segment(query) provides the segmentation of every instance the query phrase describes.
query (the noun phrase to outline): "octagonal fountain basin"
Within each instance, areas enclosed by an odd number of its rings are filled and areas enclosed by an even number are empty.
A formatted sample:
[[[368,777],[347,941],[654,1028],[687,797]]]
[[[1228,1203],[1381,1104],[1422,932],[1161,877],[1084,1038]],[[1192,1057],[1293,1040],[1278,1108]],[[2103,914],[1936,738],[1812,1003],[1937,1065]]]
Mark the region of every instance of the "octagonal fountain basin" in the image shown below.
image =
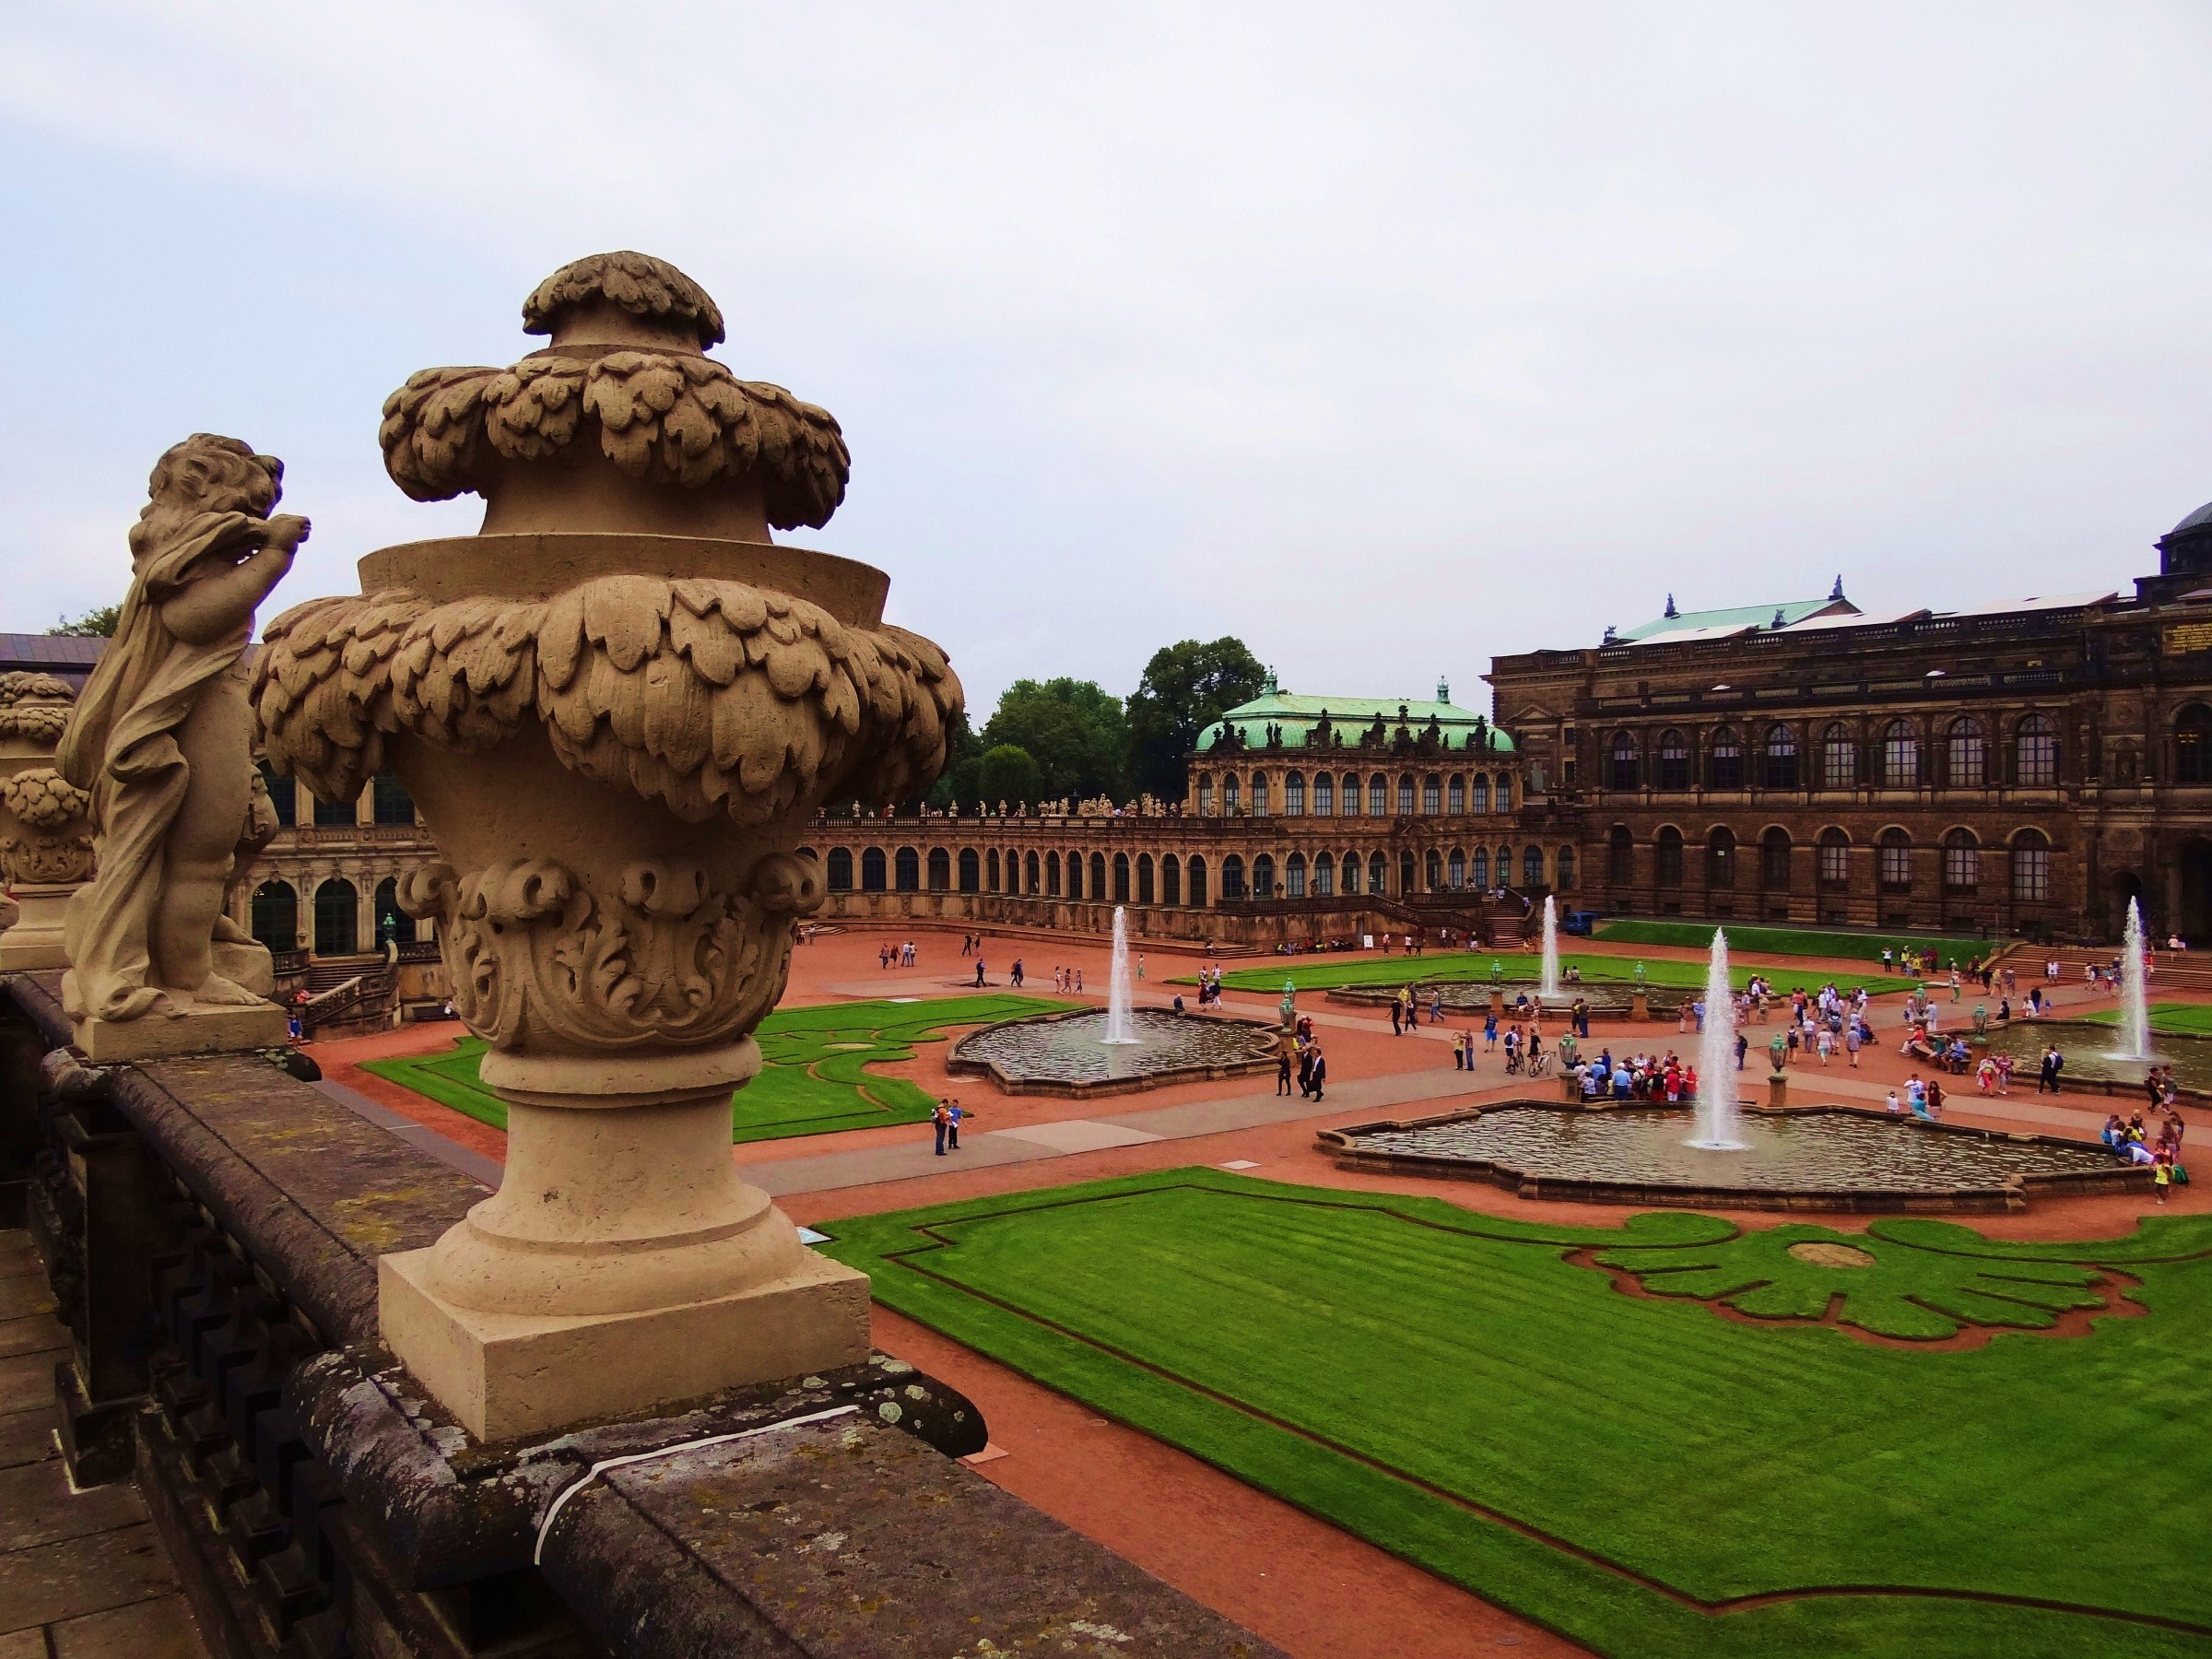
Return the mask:
[[[1742,1150],[1712,1151],[1692,1147],[1695,1114],[1683,1109],[1632,1107],[1589,1110],[1530,1100],[1416,1120],[1361,1124],[1322,1133],[1319,1145],[1347,1169],[1488,1181],[1530,1198],[1672,1206],[1894,1212],[2020,1210],[2034,1194],[2146,1193],[2151,1172],[2120,1164],[2100,1145],[2041,1135],[2002,1133],[1837,1105],[1777,1112],[1747,1107],[1738,1124]]]
[[[1477,1016],[1488,1011],[1493,988],[1502,993],[1507,1016],[1515,1016],[1515,998],[1525,994],[1533,1005],[1540,998],[1538,984],[1531,981],[1506,981],[1494,984],[1489,980],[1423,982],[1417,973],[1399,982],[1332,988],[1327,993],[1328,1001],[1353,1006],[1383,1006],[1397,996],[1405,982],[1412,983],[1422,1007],[1427,1008],[1433,992],[1449,1011]],[[1631,1015],[1633,985],[1617,982],[1563,982],[1557,994],[1542,998],[1547,1018],[1562,1018],[1577,1000],[1583,1001],[1595,1019],[1623,1019]],[[1677,987],[1652,987],[1647,989],[1647,1013],[1674,1018],[1680,1004],[1695,994]]]
[[[1068,1013],[1039,1015],[987,1026],[956,1041],[946,1061],[948,1073],[986,1077],[1007,1093],[1080,1097],[1132,1092],[1191,1080],[1227,1078],[1276,1068],[1279,1033],[1275,1026],[1258,1021],[1141,1008],[1130,1010],[1132,1042],[1107,1044],[1108,1012],[1088,1007]]]

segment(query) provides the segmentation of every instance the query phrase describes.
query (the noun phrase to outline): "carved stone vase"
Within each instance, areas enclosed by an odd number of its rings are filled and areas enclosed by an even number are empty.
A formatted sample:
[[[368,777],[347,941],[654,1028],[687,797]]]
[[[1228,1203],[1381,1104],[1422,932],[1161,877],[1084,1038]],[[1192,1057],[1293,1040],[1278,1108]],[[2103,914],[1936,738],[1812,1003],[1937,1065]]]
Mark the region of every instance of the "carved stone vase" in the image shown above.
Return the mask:
[[[385,1339],[414,1374],[479,1437],[504,1438],[860,1359],[868,1349],[865,1277],[808,1252],[768,1195],[740,1181],[731,1152],[731,1096],[761,1065],[751,1032],[784,989],[796,920],[819,904],[823,886],[804,825],[825,799],[904,799],[935,780],[961,692],[937,647],[880,620],[888,579],[866,565],[771,543],[769,529],[823,524],[842,498],[848,458],[835,421],[775,387],[741,382],[703,352],[724,335],[712,300],[671,265],[631,253],[582,260],[549,277],[524,304],[524,327],[552,342],[514,366],[418,372],[387,403],[382,436],[389,474],[417,500],[479,492],[488,502],[481,534],[388,547],[361,560],[362,596],[313,601],[276,619],[256,663],[254,695],[268,759],[327,799],[345,799],[388,762],[418,803],[442,857],[403,884],[402,904],[435,923],[458,1013],[489,1045],[480,1074],[509,1112],[505,1184],[429,1250],[383,1258],[380,1303]]]
[[[94,875],[95,861],[89,795],[60,777],[53,761],[75,695],[67,681],[37,672],[0,674],[0,883],[19,907],[16,919],[0,933],[0,971],[52,971],[67,967],[62,925],[70,896]]]

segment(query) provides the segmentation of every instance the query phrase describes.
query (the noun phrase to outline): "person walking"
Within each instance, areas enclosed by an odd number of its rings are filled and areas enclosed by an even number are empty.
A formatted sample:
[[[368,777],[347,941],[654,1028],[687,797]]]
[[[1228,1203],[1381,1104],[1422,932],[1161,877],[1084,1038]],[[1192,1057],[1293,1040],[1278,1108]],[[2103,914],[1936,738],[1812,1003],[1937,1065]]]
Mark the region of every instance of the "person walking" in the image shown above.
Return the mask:
[[[1018,990],[1023,984],[1023,964],[1021,959],[1018,958],[1014,960],[1011,971],[1011,984]]]
[[[2049,1045],[2041,1060],[2037,1092],[2039,1096],[2046,1092],[2055,1095],[2061,1092],[2058,1078],[2059,1070],[2064,1061],[2056,1048]]]
[[[946,1102],[940,1099],[933,1106],[931,1117],[935,1138],[935,1156],[947,1156],[947,1135],[950,1122],[949,1112]]]
[[[1394,1036],[1401,1034],[1401,1017],[1399,1001],[1394,996],[1389,1004],[1389,1016]]]
[[[1321,1046],[1317,1042],[1312,1047],[1309,1072],[1312,1099],[1317,1101],[1322,1100],[1326,1071],[1326,1062]]]
[[[985,964],[979,953],[976,959],[975,969],[974,986],[979,988],[985,986]]]
[[[1293,1060],[1297,1046],[1296,1038],[1286,1033],[1278,1041],[1278,1068],[1277,1095],[1286,1097],[1290,1094]]]

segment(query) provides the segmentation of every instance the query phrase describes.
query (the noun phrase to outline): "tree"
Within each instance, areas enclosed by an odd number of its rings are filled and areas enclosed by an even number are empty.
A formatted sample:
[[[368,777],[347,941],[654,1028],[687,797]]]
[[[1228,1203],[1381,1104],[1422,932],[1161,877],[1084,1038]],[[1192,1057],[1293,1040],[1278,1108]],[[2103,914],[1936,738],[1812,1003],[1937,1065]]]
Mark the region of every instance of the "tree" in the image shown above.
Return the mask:
[[[1127,794],[1127,728],[1121,701],[1092,682],[1059,677],[1042,682],[1020,679],[1007,688],[981,736],[986,750],[1000,745],[1017,746],[1032,757],[1038,772],[1038,798],[1108,796],[1119,801]],[[985,788],[986,799],[998,798]]]
[[[990,804],[1006,801],[1009,805],[1033,803],[1041,798],[1039,766],[1031,755],[1025,749],[1013,744],[1000,744],[985,749],[980,759],[977,779],[982,800]]]
[[[121,604],[117,603],[95,608],[76,618],[64,618],[46,631],[51,636],[113,638],[120,618]]]
[[[1187,640],[1158,651],[1147,664],[1136,692],[1128,700],[1126,713],[1132,765],[1137,786],[1163,799],[1181,800],[1187,785],[1187,760],[1202,731],[1229,710],[1259,696],[1266,680],[1264,667],[1241,640],[1227,636],[1207,643]]]
[[[954,805],[971,806],[982,799],[979,771],[984,747],[971,727],[964,708],[956,716],[947,735],[947,765],[927,796],[927,805],[940,810]]]

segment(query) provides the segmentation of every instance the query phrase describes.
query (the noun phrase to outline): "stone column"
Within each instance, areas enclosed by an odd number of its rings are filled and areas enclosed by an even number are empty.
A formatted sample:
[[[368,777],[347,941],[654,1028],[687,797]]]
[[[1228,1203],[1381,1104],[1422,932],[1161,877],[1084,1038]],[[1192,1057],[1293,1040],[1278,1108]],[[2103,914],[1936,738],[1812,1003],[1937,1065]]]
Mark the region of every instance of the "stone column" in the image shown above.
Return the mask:
[[[0,674],[0,882],[17,901],[18,915],[0,935],[0,971],[51,971],[68,966],[63,937],[64,919],[69,897],[93,875],[95,864],[89,795],[57,775],[53,760],[75,695],[66,681],[41,673]]]
[[[826,800],[890,803],[927,790],[962,694],[935,645],[880,621],[888,580],[865,565],[772,543],[769,528],[823,524],[841,500],[849,462],[834,419],[776,387],[739,381],[704,352],[724,335],[714,301],[674,266],[627,252],[582,260],[548,277],[524,305],[525,326],[552,344],[512,368],[427,370],[387,401],[382,437],[388,472],[416,500],[479,492],[488,502],[481,534],[388,547],[361,560],[363,596],[314,601],[276,620],[256,662],[255,695],[271,763],[342,799],[389,763],[410,791],[442,857],[406,878],[402,904],[434,920],[457,1012],[490,1045],[480,1076],[510,1108],[506,1182],[432,1248],[383,1258],[380,1302],[383,1338],[422,1384],[480,1438],[502,1439],[862,1360],[869,1348],[866,1278],[802,1247],[793,1224],[733,1164],[730,1098],[761,1065],[751,1031],[782,993],[795,920],[822,902],[818,864],[795,851]]]

